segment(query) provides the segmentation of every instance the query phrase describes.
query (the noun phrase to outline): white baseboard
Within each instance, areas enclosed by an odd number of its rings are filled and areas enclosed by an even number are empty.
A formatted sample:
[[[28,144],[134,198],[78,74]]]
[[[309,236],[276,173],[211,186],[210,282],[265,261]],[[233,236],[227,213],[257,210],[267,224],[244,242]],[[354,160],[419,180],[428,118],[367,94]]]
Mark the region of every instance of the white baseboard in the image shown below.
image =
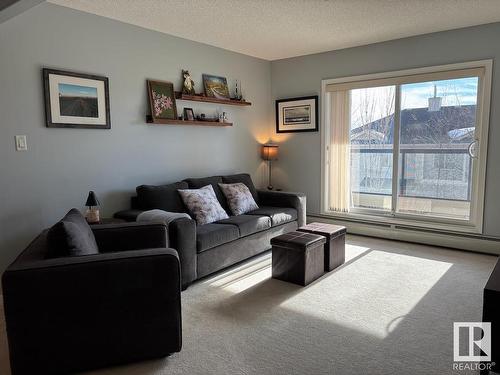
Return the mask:
[[[410,228],[406,228],[394,225],[376,224],[351,221],[347,221],[316,215],[307,215],[307,222],[322,222],[346,226],[348,233],[402,241],[445,247],[476,252],[500,255],[500,239],[494,238],[489,238],[481,236],[457,233],[448,233],[435,231]]]

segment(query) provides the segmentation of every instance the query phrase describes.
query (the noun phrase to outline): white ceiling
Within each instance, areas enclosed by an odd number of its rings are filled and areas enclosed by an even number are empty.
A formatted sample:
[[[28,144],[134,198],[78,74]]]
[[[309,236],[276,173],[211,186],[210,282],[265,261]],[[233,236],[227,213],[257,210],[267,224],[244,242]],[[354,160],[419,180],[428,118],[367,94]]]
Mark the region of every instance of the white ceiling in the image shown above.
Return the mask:
[[[500,0],[47,0],[50,2],[162,32],[268,60],[272,60],[367,44],[421,34],[493,22],[500,21]]]

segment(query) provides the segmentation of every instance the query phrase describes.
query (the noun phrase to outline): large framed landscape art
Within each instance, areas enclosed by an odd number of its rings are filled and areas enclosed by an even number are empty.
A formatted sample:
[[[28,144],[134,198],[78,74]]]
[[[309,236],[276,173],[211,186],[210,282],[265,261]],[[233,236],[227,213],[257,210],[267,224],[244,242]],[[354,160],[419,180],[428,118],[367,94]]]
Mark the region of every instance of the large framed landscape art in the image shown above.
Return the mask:
[[[43,68],[43,75],[45,102],[46,122],[47,127],[58,128],[77,128],[100,129],[110,129],[109,85],[108,78],[94,75],[58,70]]]
[[[276,129],[277,133],[302,132],[318,131],[318,125],[319,121],[318,116],[318,96],[311,96],[305,97],[276,100]]]

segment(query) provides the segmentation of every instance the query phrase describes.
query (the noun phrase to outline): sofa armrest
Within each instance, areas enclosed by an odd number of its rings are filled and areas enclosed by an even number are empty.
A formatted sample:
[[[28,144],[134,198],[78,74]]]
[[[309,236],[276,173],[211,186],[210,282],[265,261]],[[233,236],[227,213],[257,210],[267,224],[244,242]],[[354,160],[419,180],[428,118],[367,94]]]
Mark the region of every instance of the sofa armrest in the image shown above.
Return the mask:
[[[3,274],[2,281],[5,314],[13,373],[33,373],[36,365],[39,373],[72,372],[83,369],[103,366],[143,357],[163,356],[181,349],[181,319],[180,270],[178,257],[174,249],[160,248],[82,256],[34,260],[17,264],[8,268]],[[119,342],[121,346],[110,355],[109,344]],[[55,354],[54,349],[65,361],[52,361]]]
[[[144,210],[136,209],[131,209],[127,210],[123,210],[115,213],[113,216],[118,219],[122,219],[128,222],[135,222],[137,218],[137,217],[140,213],[144,212]]]
[[[3,275],[3,280],[14,272],[23,271],[49,271],[54,268],[63,267],[87,267],[91,268],[98,263],[105,263],[111,266],[121,261],[132,261],[138,258],[151,258],[157,256],[167,256],[178,261],[179,257],[175,249],[167,248],[147,248],[138,250],[130,250],[111,252],[80,256],[72,256],[32,260],[14,263],[6,269]]]
[[[100,252],[135,250],[151,248],[164,248],[168,246],[167,228],[165,224],[160,222],[156,223],[149,222],[145,223],[128,223],[93,225],[92,229]]]
[[[266,206],[285,207],[289,207],[293,208],[297,210],[298,224],[299,227],[306,224],[306,196],[302,193],[287,192],[264,190],[258,190],[259,204]]]
[[[180,260],[181,267],[182,287],[183,290],[187,288],[193,281],[197,279],[197,261],[196,238],[196,221],[191,219],[184,218],[180,218],[169,223],[168,228],[168,232],[169,246],[177,250]]]

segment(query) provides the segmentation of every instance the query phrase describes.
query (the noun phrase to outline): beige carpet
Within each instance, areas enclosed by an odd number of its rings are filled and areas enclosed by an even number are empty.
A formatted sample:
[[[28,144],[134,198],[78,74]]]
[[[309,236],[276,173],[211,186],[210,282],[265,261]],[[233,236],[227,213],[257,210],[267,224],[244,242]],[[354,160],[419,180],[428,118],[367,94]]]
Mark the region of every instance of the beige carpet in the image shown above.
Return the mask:
[[[268,253],[237,267],[195,284],[183,293],[183,350],[169,358],[96,371],[91,374],[109,375],[224,374],[452,374],[452,329],[454,321],[477,321],[481,319],[482,289],[496,261],[495,257],[426,246],[361,237],[350,236],[348,240],[346,264],[305,288],[271,279],[271,259]],[[0,349],[0,374],[8,374],[7,352],[4,323],[2,318]]]

